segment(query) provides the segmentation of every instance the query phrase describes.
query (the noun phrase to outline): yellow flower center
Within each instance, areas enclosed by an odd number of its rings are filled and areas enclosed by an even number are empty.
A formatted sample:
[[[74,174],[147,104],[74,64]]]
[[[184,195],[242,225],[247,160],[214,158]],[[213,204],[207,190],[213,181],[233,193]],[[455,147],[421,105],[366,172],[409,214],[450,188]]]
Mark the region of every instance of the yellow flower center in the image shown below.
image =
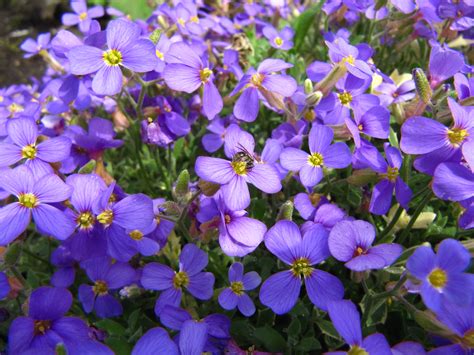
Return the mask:
[[[180,271],[175,274],[173,278],[173,286],[177,289],[178,289],[184,286],[185,288],[189,283],[189,277],[185,271]]]
[[[237,295],[239,296],[243,294],[244,292],[244,287],[242,282],[238,281],[236,282],[232,282],[230,287],[232,291],[233,292]]]
[[[313,271],[313,269],[310,265],[310,263],[308,259],[303,257],[294,261],[292,265],[291,270],[295,276],[303,277],[307,277],[311,275]]]
[[[253,74],[250,80],[252,84],[258,87],[261,86],[262,83],[264,78],[264,75],[260,73],[257,73]]]
[[[197,23],[199,23],[199,19],[198,16],[193,16],[191,17],[190,18],[190,22]]]
[[[21,105],[14,103],[13,103],[8,106],[8,108],[9,112],[14,113],[20,112],[24,111],[24,107]]]
[[[36,156],[37,152],[37,148],[32,144],[30,145],[28,145],[22,148],[22,157],[28,159],[34,159]]]
[[[274,40],[275,45],[279,47],[282,46],[282,45],[284,42],[282,38],[280,37],[276,37]]]
[[[230,215],[226,214],[224,217],[225,223],[228,224],[231,222],[231,218]]]
[[[160,51],[157,49],[155,51],[156,55],[160,60],[164,60],[164,54]]]
[[[339,94],[338,93],[338,97],[342,105],[348,105],[352,102],[353,98],[350,92],[344,92]]]
[[[86,19],[87,17],[87,12],[83,12],[79,15],[79,19],[82,21]]]
[[[474,329],[469,329],[464,335],[462,339],[462,342],[468,346],[470,348],[474,348]]]
[[[212,70],[208,68],[203,68],[205,69],[200,70],[200,78],[203,83],[207,82],[212,74]]]
[[[103,54],[103,59],[106,65],[111,66],[117,66],[122,63],[122,54],[120,51],[113,49],[106,51]]]
[[[97,218],[98,222],[104,225],[109,225],[112,223],[113,219],[113,211],[111,210],[105,210],[97,216]]]
[[[183,18],[179,18],[177,21],[181,26],[185,26],[185,20]]]
[[[361,255],[364,254],[364,249],[362,247],[358,246],[354,252],[353,257],[356,257]]]
[[[464,129],[452,128],[454,129],[448,130],[447,136],[448,134],[448,139],[453,146],[460,146],[469,135],[468,131]]]
[[[97,280],[94,285],[93,287],[93,291],[95,295],[104,295],[108,293],[108,286],[106,282],[101,280]]]
[[[355,63],[355,58],[351,55],[344,57],[342,60],[343,63],[348,63],[352,65],[356,64]]]
[[[247,173],[247,163],[243,161],[234,161],[230,163],[232,164],[231,165],[236,174],[241,175],[246,175]]]
[[[4,97],[0,95],[0,103],[4,101]]]
[[[27,208],[33,208],[37,206],[38,202],[38,200],[36,196],[32,193],[27,193],[23,194],[20,194],[19,197],[19,204]]]
[[[314,167],[320,167],[323,165],[324,161],[322,154],[318,153],[314,153],[308,156],[308,164]]]
[[[88,211],[80,213],[76,219],[77,225],[78,225],[80,229],[88,229],[92,227],[94,223],[94,217],[92,213]]]
[[[369,355],[369,353],[362,348],[356,345],[356,346],[351,347],[347,354],[350,355]]]
[[[134,230],[130,232],[129,235],[133,240],[137,240],[138,241],[142,239],[143,237],[143,233],[141,231],[137,230]]]
[[[34,323],[34,334],[37,335],[44,335],[48,329],[49,330],[51,327],[51,321],[49,320],[35,320]]]
[[[399,172],[398,168],[394,167],[388,167],[387,172],[387,173],[383,175],[390,181],[393,182],[395,182],[399,174]]]
[[[155,221],[158,226],[161,222],[161,219],[159,215],[156,215],[155,217]]]
[[[437,268],[436,268],[428,275],[428,280],[431,285],[436,288],[442,288],[446,285],[447,281],[447,275],[445,271],[441,269]]]

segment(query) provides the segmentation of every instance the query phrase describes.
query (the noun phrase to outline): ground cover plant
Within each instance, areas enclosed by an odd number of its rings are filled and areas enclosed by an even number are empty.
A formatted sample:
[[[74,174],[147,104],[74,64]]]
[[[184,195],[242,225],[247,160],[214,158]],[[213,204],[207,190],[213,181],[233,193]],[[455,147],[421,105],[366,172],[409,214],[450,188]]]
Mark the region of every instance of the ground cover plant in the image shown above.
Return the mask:
[[[72,1],[60,28],[27,39],[20,45],[25,57],[41,57],[48,66],[41,77],[0,89],[0,320],[1,347],[7,354],[252,354],[256,353],[381,355],[442,354],[473,354],[474,345],[474,284],[472,260],[474,227],[474,82],[472,75],[474,4],[473,0],[181,1]]]

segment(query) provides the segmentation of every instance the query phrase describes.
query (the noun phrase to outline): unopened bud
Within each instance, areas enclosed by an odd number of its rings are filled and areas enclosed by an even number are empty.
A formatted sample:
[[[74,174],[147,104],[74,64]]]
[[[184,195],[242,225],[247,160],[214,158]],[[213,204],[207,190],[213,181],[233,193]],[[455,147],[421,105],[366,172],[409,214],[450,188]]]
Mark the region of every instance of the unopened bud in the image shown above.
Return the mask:
[[[175,196],[180,200],[184,199],[189,193],[189,183],[190,177],[189,173],[187,169],[185,169],[179,174],[174,191]]]
[[[203,180],[199,180],[198,185],[202,192],[205,196],[210,197],[214,195],[220,188],[220,186],[221,185],[210,182]]]
[[[287,220],[292,221],[293,213],[294,209],[294,205],[292,201],[286,201],[281,207],[279,213],[277,217],[277,220]]]
[[[304,91],[307,96],[313,92],[313,85],[312,81],[308,78],[304,81]]]
[[[55,354],[58,355],[67,355],[68,351],[67,353],[64,343],[58,343],[56,346],[55,350]]]
[[[423,70],[419,68],[415,68],[412,73],[415,84],[416,90],[417,92],[419,97],[423,103],[427,104],[430,102],[433,93],[428,80]]]
[[[176,202],[170,201],[165,201],[161,206],[164,210],[166,214],[166,215],[171,216],[177,217],[180,216],[181,212],[181,208],[180,207]]]
[[[307,96],[305,100],[306,104],[309,106],[314,106],[318,105],[323,97],[323,93],[320,91],[315,91],[308,95]]]
[[[161,36],[162,32],[162,30],[157,28],[151,33],[149,37],[152,42],[156,45],[158,42]]]

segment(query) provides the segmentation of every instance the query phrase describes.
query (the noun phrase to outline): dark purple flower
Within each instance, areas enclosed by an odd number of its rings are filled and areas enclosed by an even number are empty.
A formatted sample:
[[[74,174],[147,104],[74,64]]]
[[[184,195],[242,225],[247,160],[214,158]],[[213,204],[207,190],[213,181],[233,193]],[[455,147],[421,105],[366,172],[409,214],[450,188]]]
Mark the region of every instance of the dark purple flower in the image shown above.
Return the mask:
[[[464,74],[458,73],[454,75],[454,85],[459,100],[463,100],[471,97],[474,96],[474,77],[469,77],[471,78],[466,77]]]
[[[156,302],[155,309],[155,313],[158,315],[170,305],[179,306],[182,298],[182,290],[184,286],[193,296],[201,300],[209,300],[212,296],[214,283],[215,279],[213,274],[209,272],[202,272],[208,263],[208,255],[193,244],[186,244],[182,250],[179,258],[180,262],[179,270],[177,273],[169,266],[154,262],[148,264],[144,267],[141,279],[142,286],[147,289],[163,291]]]
[[[312,303],[325,311],[329,301],[341,299],[344,293],[344,288],[338,278],[324,271],[312,267],[325,260],[329,255],[327,244],[328,233],[322,226],[316,225],[309,230],[302,236],[298,227],[294,222],[282,220],[276,223],[267,233],[265,237],[265,244],[268,250],[286,264],[290,266],[290,270],[282,271],[270,276],[262,285],[260,291],[260,302],[269,307],[277,314],[284,314],[290,311],[297,302],[300,292],[303,278],[308,296]]]
[[[70,236],[74,229],[74,224],[70,219],[66,217],[65,213],[52,205],[51,204],[67,200],[71,196],[72,189],[68,186],[56,175],[52,174],[47,174],[36,180],[30,169],[24,166],[21,166],[14,169],[1,172],[0,181],[0,186],[18,199],[18,201],[9,204],[0,209],[0,245],[5,245],[9,243],[19,236],[27,227],[31,220],[32,215],[39,232],[63,240]]]
[[[219,314],[211,314],[200,320],[195,320],[186,310],[170,305],[163,310],[160,316],[160,322],[167,327],[180,333],[175,337],[179,347],[180,354],[200,354],[203,352],[209,352],[217,354],[222,353],[230,338],[230,321],[226,316]]]
[[[73,302],[71,293],[67,290],[62,288],[40,287],[32,292],[29,302],[28,316],[16,318],[12,323],[9,330],[9,338],[8,345],[9,353],[14,354],[52,354],[56,353],[56,346],[63,343],[67,352],[71,354],[105,354],[110,355],[114,353],[106,346],[92,339],[89,334],[89,328],[83,320],[75,317],[65,317]]]
[[[84,268],[90,280],[94,282],[93,286],[83,284],[79,286],[79,290],[78,297],[83,306],[85,312],[89,313],[94,310],[97,316],[101,318],[106,318],[118,316],[122,314],[123,310],[121,303],[110,293],[115,290],[129,285],[135,280],[136,272],[131,266],[126,263],[118,262],[114,262],[108,257],[100,257],[87,260],[81,263],[81,267]]]
[[[273,26],[266,26],[262,31],[264,36],[267,38],[271,46],[278,49],[287,50],[291,49],[293,46],[293,40],[294,32],[292,28],[288,26],[284,27],[279,33]]]
[[[281,103],[283,98],[292,96],[297,88],[296,82],[291,76],[275,73],[292,67],[293,65],[285,62],[280,59],[265,59],[258,67],[256,72],[251,70],[241,78],[239,82],[230,95],[235,95],[241,91],[240,96],[235,103],[233,113],[236,118],[248,122],[253,122],[257,117],[259,109],[259,95],[262,95],[272,106],[278,102],[277,106]],[[283,107],[275,107],[280,109]]]
[[[288,170],[299,172],[300,179],[303,185],[307,187],[312,187],[319,183],[323,176],[323,167],[332,168],[345,168],[351,163],[351,154],[350,150],[346,144],[341,142],[331,144],[334,134],[331,128],[318,124],[314,124],[309,134],[309,146],[310,154],[295,148],[285,148],[282,152],[280,158],[281,165]]]
[[[50,281],[53,286],[58,287],[62,287],[66,288],[70,286],[74,283],[75,275],[75,267],[76,261],[68,248],[62,245],[61,244],[51,255],[51,264],[57,267],[56,271],[54,273],[51,277]]]
[[[59,162],[65,159],[69,155],[71,144],[70,139],[64,136],[47,139],[39,143],[38,138],[39,134],[37,125],[33,120],[26,118],[10,120],[7,126],[8,135],[12,143],[4,142],[0,143],[0,167],[6,167],[14,164],[25,158],[25,165],[29,167],[36,176],[41,176],[49,173],[53,173],[53,170],[49,163]]]
[[[407,270],[422,283],[420,293],[426,306],[434,311],[440,310],[443,303],[455,303],[459,305],[469,303],[474,293],[474,276],[464,272],[470,263],[470,255],[468,251],[460,242],[453,239],[445,239],[440,244],[436,255],[430,246],[421,246],[416,249],[412,256],[407,260]]]
[[[392,355],[391,349],[385,337],[379,333],[375,333],[363,338],[362,335],[360,315],[355,306],[351,301],[347,300],[328,302],[328,314],[335,328],[345,341],[350,347],[350,351],[344,351],[330,352],[326,354],[340,355],[345,354],[351,355],[354,354],[367,354],[388,355]]]
[[[97,94],[104,95],[111,95],[118,94],[122,87],[123,76],[120,65],[135,72],[147,72],[153,70],[156,66],[157,58],[155,52],[154,44],[149,39],[139,39],[141,31],[139,26],[132,22],[122,19],[117,19],[110,22],[107,28],[107,50],[103,50],[89,45],[77,46],[71,49],[67,55],[70,61],[72,74],[81,75],[96,73],[92,83],[92,88]]]
[[[74,13],[67,13],[63,14],[62,19],[62,23],[67,26],[73,26],[79,24],[80,31],[84,33],[89,32],[91,25],[92,19],[101,17],[104,15],[104,11],[103,7],[99,5],[92,7],[89,9],[87,8],[87,4],[85,0],[72,0],[70,4],[71,8],[73,9]]]
[[[27,53],[24,56],[24,58],[29,58],[35,55],[40,53],[43,50],[47,50],[49,46],[51,35],[50,33],[43,33],[38,35],[38,37],[36,41],[30,38],[28,38],[20,45],[20,49],[21,49]]]
[[[170,339],[169,335],[166,330],[160,327],[156,327],[149,330],[138,340],[133,349],[132,354],[133,355],[155,354],[158,355],[179,355],[180,353],[177,346],[174,341]]]
[[[374,106],[361,115],[354,113],[354,120],[347,118],[345,120],[346,125],[353,137],[356,147],[360,147],[360,134],[362,133],[370,137],[382,139],[386,139],[389,137],[390,123],[390,111],[384,107],[380,106]]]
[[[399,150],[389,145],[389,143],[385,143],[384,147],[387,163],[385,161],[382,157],[377,157],[373,162],[369,162],[371,168],[379,174],[380,180],[374,187],[371,198],[369,210],[372,214],[382,215],[387,213],[390,208],[394,189],[396,198],[399,203],[403,208],[408,209],[408,205],[411,199],[412,192],[408,185],[403,181],[399,175],[399,171],[403,162],[402,156]]]
[[[275,193],[281,190],[281,183],[278,173],[272,165],[260,162],[255,159],[254,151],[255,143],[253,137],[245,131],[240,131],[233,137],[227,136],[227,139],[233,139],[237,144],[231,144],[232,161],[225,160],[220,158],[206,157],[201,156],[197,158],[195,166],[196,174],[202,179],[222,185],[222,192],[225,204],[228,208],[234,211],[239,211],[247,208],[250,203],[250,194],[248,188],[247,183],[251,183],[264,192],[269,193]]]
[[[191,93],[203,86],[203,93],[202,97],[203,111],[207,118],[211,120],[222,110],[223,106],[222,98],[217,88],[213,82],[214,75],[212,70],[207,63],[206,66],[199,56],[185,42],[178,42],[172,44],[166,54],[165,59],[167,64],[163,72],[163,76],[167,85],[173,90]]]
[[[245,292],[255,289],[261,283],[261,279],[257,272],[253,271],[245,274],[243,274],[244,266],[240,263],[237,262],[232,264],[229,270],[228,275],[230,283],[230,287],[225,288],[219,295],[218,300],[220,305],[227,310],[231,310],[237,307],[241,313],[247,317],[252,316],[255,312],[255,306],[251,298]]]
[[[402,251],[402,247],[394,243],[385,243],[372,246],[375,236],[375,229],[370,223],[360,220],[353,221],[340,221],[333,227],[329,235],[328,244],[332,256],[338,260],[344,262],[346,267],[354,271],[362,271],[374,269],[381,269],[392,264],[400,255]]]
[[[11,289],[11,287],[7,276],[4,272],[0,272],[0,300],[4,299],[9,293]]]

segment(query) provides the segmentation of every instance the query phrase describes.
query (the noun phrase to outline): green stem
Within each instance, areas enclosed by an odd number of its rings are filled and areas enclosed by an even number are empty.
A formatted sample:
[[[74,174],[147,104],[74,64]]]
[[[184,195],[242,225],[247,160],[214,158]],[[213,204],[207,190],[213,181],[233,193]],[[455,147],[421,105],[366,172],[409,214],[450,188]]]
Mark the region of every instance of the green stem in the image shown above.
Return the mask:
[[[421,202],[420,202],[410,220],[405,229],[401,235],[398,241],[399,244],[403,244],[403,243],[409,234],[414,224],[426,205],[430,201],[432,197],[432,194],[431,189],[423,198]]]
[[[380,233],[379,238],[380,239],[381,239],[389,234],[390,232],[396,224],[401,216],[404,210],[405,209],[401,206],[399,206],[391,221],[390,222],[382,232]]]

